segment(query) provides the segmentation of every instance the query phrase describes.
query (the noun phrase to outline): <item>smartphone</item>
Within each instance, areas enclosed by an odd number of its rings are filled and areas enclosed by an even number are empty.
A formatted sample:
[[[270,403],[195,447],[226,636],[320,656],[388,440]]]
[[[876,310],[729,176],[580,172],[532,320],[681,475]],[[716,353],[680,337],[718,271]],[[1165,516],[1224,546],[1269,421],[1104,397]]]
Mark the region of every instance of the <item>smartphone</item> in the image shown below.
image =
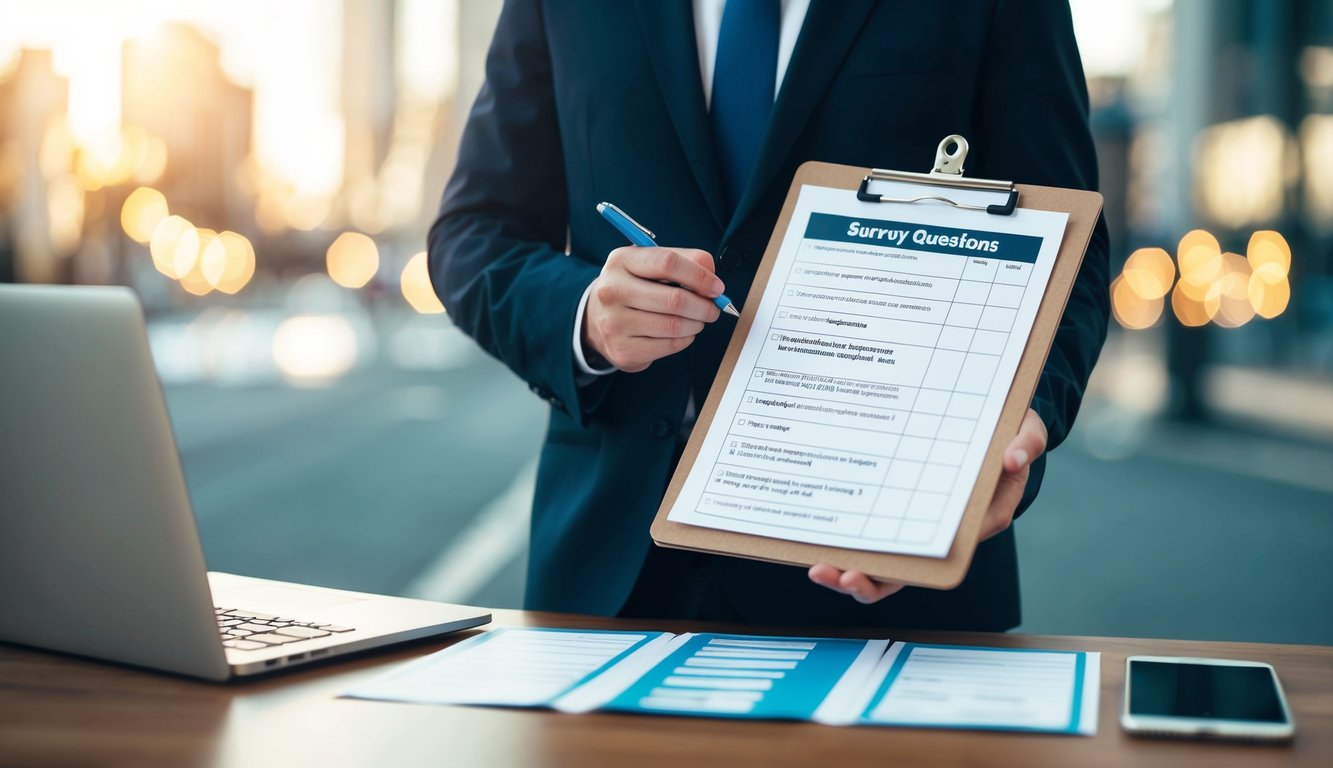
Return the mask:
[[[1126,683],[1121,725],[1129,733],[1150,736],[1210,738],[1258,741],[1287,741],[1294,736],[1294,723],[1276,673],[1271,665],[1257,662],[1211,659],[1141,656],[1130,656],[1126,663]]]

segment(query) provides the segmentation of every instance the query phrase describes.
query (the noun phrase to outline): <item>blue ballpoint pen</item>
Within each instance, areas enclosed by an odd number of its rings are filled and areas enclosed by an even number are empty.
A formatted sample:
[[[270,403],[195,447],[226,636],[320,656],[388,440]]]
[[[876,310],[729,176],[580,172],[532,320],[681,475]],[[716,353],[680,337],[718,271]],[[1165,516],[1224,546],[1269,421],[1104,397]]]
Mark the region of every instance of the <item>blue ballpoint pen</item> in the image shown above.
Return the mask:
[[[634,246],[651,247],[656,245],[655,235],[637,222],[616,206],[608,202],[601,202],[596,207],[598,212],[630,241]],[[722,294],[712,299],[713,303],[725,313],[738,317],[740,313],[729,298]]]

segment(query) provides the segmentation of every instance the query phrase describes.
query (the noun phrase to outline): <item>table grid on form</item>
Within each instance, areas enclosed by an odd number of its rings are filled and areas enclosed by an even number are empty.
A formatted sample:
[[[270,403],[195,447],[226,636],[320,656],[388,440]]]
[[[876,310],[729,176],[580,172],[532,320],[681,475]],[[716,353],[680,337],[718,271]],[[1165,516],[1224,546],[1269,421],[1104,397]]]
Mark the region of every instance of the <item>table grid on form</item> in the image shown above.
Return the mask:
[[[765,351],[797,337],[788,334],[818,332],[821,338],[840,338],[851,342],[884,343],[877,335],[893,335],[896,348],[918,347],[926,366],[897,379],[905,391],[903,409],[874,409],[869,412],[890,428],[882,430],[884,472],[866,474],[849,490],[869,500],[857,533],[864,538],[913,542],[928,541],[934,534],[963,458],[964,448],[975,432],[979,405],[971,395],[983,397],[989,390],[1021,296],[1031,272],[1030,265],[986,258],[921,255],[939,262],[931,271],[937,279],[923,285],[921,269],[911,273],[834,264],[819,258],[835,247],[807,240],[795,261]],[[914,304],[882,309],[871,307],[857,313],[829,310],[821,288],[835,289],[849,277],[883,287],[864,294],[891,300],[924,300],[935,304]],[[768,409],[819,408],[818,402],[840,402],[824,398],[799,398],[797,405],[768,374],[752,378],[739,413],[763,417]],[[722,474],[714,485],[724,485],[729,472],[770,468],[743,439],[768,428],[752,426],[747,417],[728,432],[729,449],[716,463]],[[821,476],[788,469],[790,476],[843,483],[855,478],[845,476]],[[806,365],[804,371],[771,371],[790,383],[794,376],[819,375]],[[701,512],[714,515],[712,494],[704,496]],[[819,324],[838,328],[842,333],[826,333]],[[836,431],[826,435],[829,443],[837,441]],[[925,313],[928,319],[906,319]],[[845,424],[841,429],[867,429]],[[836,451],[836,443],[821,446]],[[900,342],[907,337],[922,343]]]
[[[1049,271],[1049,222],[1029,222],[1018,227],[983,216],[971,230],[824,214],[813,205],[794,216],[746,343],[686,487],[688,511],[675,520],[781,537],[888,551],[947,552],[1008,390],[996,378],[1013,376]]]

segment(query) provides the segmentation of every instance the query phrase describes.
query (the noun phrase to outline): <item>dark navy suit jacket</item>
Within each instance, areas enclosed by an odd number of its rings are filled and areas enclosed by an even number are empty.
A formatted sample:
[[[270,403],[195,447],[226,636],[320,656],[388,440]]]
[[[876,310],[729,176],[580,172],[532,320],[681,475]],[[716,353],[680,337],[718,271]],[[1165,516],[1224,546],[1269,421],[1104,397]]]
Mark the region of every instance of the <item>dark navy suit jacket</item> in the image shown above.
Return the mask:
[[[1086,90],[1067,5],[1055,0],[959,0],[947,4],[906,0],[813,0],[791,59],[750,184],[734,216],[729,216],[703,97],[690,3],[683,0],[510,0],[504,7],[487,60],[486,80],[465,127],[456,167],[428,240],[432,280],[453,321],[522,378],[552,406],[533,507],[527,607],[611,615],[621,609],[650,547],[649,527],[671,473],[681,419],[692,391],[703,397],[712,381],[735,323],[725,317],[709,326],[688,349],[635,374],[617,373],[580,388],[571,343],[578,301],[610,251],[626,243],[594,210],[598,201],[611,200],[642,219],[663,243],[713,252],[728,295],[742,306],[796,168],[804,160],[926,171],[942,136],[959,132],[969,139],[968,175],[1087,189],[1096,187],[1096,162],[1088,128]],[[725,587],[748,621],[1000,629],[1019,623],[1017,573],[1011,532],[980,545],[967,580],[952,592],[910,589],[871,607],[808,583],[803,569],[721,558]],[[1108,312],[1107,233],[1097,227],[1032,404],[1049,429],[1052,447],[1065,439],[1105,335]],[[1023,507],[1034,497],[1046,465],[1036,462]]]

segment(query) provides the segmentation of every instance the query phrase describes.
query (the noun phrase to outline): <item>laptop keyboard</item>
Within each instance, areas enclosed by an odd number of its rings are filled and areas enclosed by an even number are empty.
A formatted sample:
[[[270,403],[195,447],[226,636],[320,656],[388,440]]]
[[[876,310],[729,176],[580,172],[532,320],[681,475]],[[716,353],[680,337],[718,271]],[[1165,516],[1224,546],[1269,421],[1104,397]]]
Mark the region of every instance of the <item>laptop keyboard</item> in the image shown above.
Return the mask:
[[[355,628],[307,621],[241,609],[215,607],[215,612],[224,647],[240,650],[259,650],[352,631]]]

